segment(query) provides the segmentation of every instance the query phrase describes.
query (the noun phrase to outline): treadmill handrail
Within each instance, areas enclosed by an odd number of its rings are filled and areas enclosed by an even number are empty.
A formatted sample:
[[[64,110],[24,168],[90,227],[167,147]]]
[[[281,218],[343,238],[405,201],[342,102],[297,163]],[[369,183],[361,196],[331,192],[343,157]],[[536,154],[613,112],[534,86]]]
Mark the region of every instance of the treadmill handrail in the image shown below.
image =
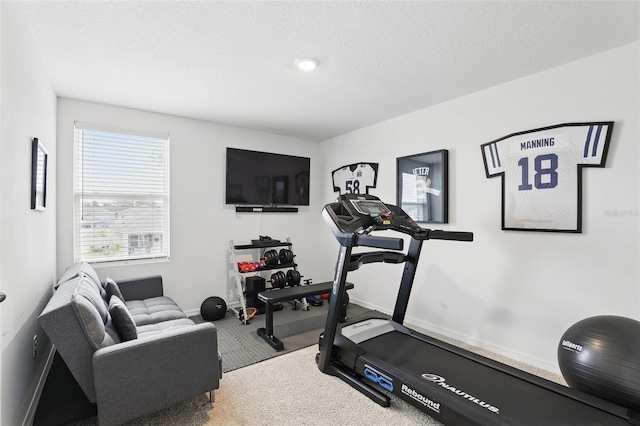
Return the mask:
[[[427,230],[427,234],[425,239],[451,240],[454,241],[473,241],[474,236],[473,232],[456,231],[434,230]]]
[[[354,246],[361,246],[385,249],[394,250],[403,250],[404,244],[404,240],[401,238],[387,237],[383,237],[375,235],[367,234],[359,234],[355,236]]]
[[[405,262],[407,260],[407,256],[403,253],[388,251],[374,251],[376,252],[371,252],[352,254],[349,263],[348,270],[353,271],[359,269],[363,264],[374,263],[391,263],[396,264]]]

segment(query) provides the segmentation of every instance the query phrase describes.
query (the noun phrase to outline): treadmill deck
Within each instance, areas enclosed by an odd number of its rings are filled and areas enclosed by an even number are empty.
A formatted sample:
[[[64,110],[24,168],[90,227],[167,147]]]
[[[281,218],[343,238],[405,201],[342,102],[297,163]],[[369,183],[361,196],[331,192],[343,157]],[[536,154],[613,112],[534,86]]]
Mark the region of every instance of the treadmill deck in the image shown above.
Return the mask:
[[[585,398],[594,402],[595,398],[458,348],[453,352],[444,348],[451,346],[415,332],[411,336],[399,331],[391,331],[359,343],[359,348],[365,352],[356,359],[356,371],[414,405],[441,421],[456,422],[451,424],[523,425],[532,426],[566,425],[597,426],[629,425],[628,421],[621,417],[626,415],[626,409],[604,401],[597,400],[619,415],[611,414],[574,398]],[[485,362],[498,368],[483,365]]]

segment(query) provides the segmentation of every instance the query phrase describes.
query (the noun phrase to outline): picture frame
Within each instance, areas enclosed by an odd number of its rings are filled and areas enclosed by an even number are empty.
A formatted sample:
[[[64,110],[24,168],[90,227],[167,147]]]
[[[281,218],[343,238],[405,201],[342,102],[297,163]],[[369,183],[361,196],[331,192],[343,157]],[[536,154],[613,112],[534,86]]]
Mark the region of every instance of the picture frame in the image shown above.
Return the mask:
[[[421,223],[448,223],[448,149],[433,151],[397,158],[397,205],[401,208],[415,221]]]
[[[600,168],[605,167],[614,121],[596,121],[558,124],[514,133],[481,145],[486,178],[498,178],[502,181],[501,212],[501,229],[508,231],[532,231],[578,233],[582,233],[582,196],[583,190],[582,175],[585,168]]]
[[[31,182],[31,209],[39,211],[46,211],[47,180],[48,153],[44,145],[40,142],[38,138],[33,138],[32,143],[32,159]]]

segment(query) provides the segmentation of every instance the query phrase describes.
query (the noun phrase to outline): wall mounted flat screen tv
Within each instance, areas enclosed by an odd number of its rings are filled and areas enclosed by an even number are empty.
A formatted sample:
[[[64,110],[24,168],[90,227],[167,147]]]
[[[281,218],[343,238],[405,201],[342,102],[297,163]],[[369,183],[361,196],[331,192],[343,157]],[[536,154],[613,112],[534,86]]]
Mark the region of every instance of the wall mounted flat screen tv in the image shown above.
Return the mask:
[[[309,192],[310,158],[288,155],[231,148],[226,149],[226,188],[225,192],[226,204],[241,205],[275,206],[282,205],[309,205]]]

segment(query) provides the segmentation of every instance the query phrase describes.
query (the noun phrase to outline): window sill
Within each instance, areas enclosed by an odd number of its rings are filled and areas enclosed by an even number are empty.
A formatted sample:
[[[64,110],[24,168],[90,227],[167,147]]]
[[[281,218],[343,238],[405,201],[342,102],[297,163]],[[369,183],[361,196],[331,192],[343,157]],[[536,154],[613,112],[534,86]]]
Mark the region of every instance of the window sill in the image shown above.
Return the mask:
[[[161,263],[166,263],[170,262],[170,257],[163,257],[161,258],[148,258],[123,260],[109,261],[105,261],[93,263],[89,260],[85,261],[90,264],[96,269],[104,268],[109,267],[114,267],[135,265],[139,265]]]

